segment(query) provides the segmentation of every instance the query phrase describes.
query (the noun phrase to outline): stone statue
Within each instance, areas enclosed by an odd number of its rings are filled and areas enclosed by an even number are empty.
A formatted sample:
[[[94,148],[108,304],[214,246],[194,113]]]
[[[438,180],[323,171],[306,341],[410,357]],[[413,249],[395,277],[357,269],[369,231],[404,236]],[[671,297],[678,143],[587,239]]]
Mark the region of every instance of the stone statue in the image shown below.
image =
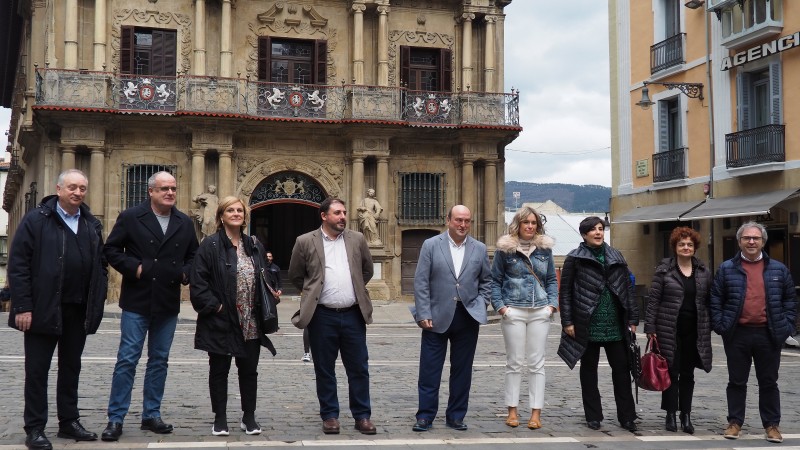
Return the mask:
[[[216,194],[216,185],[208,185],[207,192],[200,194],[193,198],[193,201],[200,207],[197,211],[196,217],[200,226],[200,230],[204,238],[217,232],[217,225],[215,222],[215,217],[218,204],[218,197]]]
[[[383,245],[379,235],[377,223],[380,215],[383,209],[379,202],[375,198],[375,190],[371,188],[367,190],[367,197],[363,199],[360,205],[357,209],[357,216],[360,229],[369,245],[375,246],[379,246]]]

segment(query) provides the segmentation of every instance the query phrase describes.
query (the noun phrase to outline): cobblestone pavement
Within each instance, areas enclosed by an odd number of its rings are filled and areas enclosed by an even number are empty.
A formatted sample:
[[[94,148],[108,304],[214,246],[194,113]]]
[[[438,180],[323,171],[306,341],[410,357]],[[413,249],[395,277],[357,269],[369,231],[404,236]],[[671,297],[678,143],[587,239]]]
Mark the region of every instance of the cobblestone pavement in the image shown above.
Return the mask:
[[[420,333],[404,303],[376,303],[374,324],[368,327],[373,420],[379,431],[376,436],[363,436],[354,430],[347,406],[347,390],[343,367],[337,366],[342,432],[338,436],[322,435],[312,365],[302,362],[302,335],[288,320],[300,303],[286,299],[280,306],[282,329],[271,337],[279,353],[273,358],[265,350],[261,356],[257,416],[264,432],[258,436],[248,436],[238,430],[239,398],[234,366],[231,372],[228,413],[231,436],[224,438],[210,436],[211,418],[207,383],[207,354],[193,349],[194,314],[189,305],[184,305],[172,350],[162,414],[166,421],[175,425],[175,432],[165,436],[139,430],[144,355],[135,382],[132,403],[121,440],[116,443],[95,442],[77,443],[56,437],[55,398],[55,363],[50,378],[50,420],[46,432],[57,449],[77,449],[295,447],[299,446],[365,448],[441,448],[447,446],[474,448],[528,448],[539,443],[541,448],[569,449],[602,448],[616,449],[705,448],[777,448],[764,440],[757,409],[757,386],[753,372],[749,389],[747,418],[740,441],[727,441],[720,436],[726,417],[725,388],[727,377],[721,339],[713,337],[714,367],[710,374],[697,370],[693,419],[697,434],[669,433],[663,430],[663,412],[659,410],[660,393],[639,391],[640,431],[634,434],[621,429],[616,422],[609,368],[601,362],[600,383],[606,418],[600,431],[592,431],[584,425],[577,370],[571,372],[555,354],[560,330],[558,319],[551,327],[548,346],[546,405],[542,415],[542,429],[532,431],[523,426],[513,429],[504,426],[505,408],[503,399],[504,347],[499,325],[495,321],[482,328],[475,364],[467,432],[457,432],[444,427],[443,418],[447,388],[447,369],[444,374],[440,412],[432,430],[424,434],[411,431],[417,404],[416,384]],[[119,338],[119,308],[114,304],[106,306],[106,317],[96,335],[88,337],[81,380],[80,403],[83,425],[99,434],[106,424],[105,412]],[[24,433],[22,426],[24,368],[21,333],[2,326],[0,340],[0,450],[24,449]],[[782,394],[783,431],[785,440],[779,448],[800,448],[800,350],[787,348],[783,353],[780,383]],[[520,411],[527,409],[527,397],[523,395]],[[0,317],[4,325],[8,317],[4,312]]]

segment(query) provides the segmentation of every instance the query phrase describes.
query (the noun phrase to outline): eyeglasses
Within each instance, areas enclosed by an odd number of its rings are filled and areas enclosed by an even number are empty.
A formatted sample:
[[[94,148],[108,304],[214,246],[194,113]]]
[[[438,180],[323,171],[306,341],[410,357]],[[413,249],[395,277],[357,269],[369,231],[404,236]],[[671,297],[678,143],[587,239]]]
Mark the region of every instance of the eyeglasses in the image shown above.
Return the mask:
[[[177,187],[175,186],[163,186],[156,189],[160,190],[158,191],[165,193],[169,191],[175,192],[177,191]]]
[[[763,238],[760,236],[742,236],[741,239],[741,241],[745,242],[749,242],[751,241],[756,242],[760,242]]]

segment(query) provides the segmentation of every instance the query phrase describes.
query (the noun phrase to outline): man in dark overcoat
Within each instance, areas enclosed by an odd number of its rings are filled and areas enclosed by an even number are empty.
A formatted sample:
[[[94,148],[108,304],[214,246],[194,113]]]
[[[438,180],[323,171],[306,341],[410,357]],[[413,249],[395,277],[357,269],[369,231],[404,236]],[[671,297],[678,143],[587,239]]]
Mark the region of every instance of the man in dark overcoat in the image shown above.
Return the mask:
[[[162,421],[160,408],[166,379],[169,354],[180,308],[181,284],[188,284],[191,267],[198,244],[192,220],[176,208],[177,185],[174,177],[169,172],[157,172],[148,179],[148,200],[121,213],[107,240],[105,254],[109,262],[123,277],[119,302],[122,309],[120,343],[112,380],[108,409],[108,424],[102,435],[103,441],[117,441],[122,433],[122,425],[129,408],[135,372],[146,338],[148,339],[148,359],[143,386],[143,402],[141,420],[141,429],[163,434],[172,432],[173,426]]]
[[[102,226],[83,202],[88,186],[88,180],[80,170],[70,169],[59,175],[56,185],[56,195],[45,197],[40,205],[26,214],[17,229],[11,248],[8,271],[12,294],[9,326],[24,332],[25,374],[25,389],[24,426],[27,436],[25,444],[30,449],[52,449],[51,445],[44,432],[48,416],[48,375],[56,345],[58,349],[57,413],[59,421],[58,437],[84,441],[97,440],[97,434],[86,430],[79,421],[78,390],[81,361],[87,335],[95,333],[102,319],[107,289],[107,265],[103,256]]]

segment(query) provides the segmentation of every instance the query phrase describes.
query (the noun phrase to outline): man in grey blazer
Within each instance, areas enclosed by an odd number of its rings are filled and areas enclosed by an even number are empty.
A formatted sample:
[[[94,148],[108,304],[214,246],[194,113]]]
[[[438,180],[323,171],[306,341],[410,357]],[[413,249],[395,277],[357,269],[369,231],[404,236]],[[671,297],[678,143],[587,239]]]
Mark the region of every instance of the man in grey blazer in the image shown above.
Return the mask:
[[[340,352],[349,383],[350,410],[355,420],[355,429],[364,434],[376,434],[376,429],[370,419],[371,413],[369,389],[368,355],[366,341],[366,325],[372,323],[372,305],[365,285],[373,277],[373,263],[368,245],[362,233],[346,229],[346,208],[342,199],[328,198],[320,204],[321,228],[298,237],[292,251],[288,274],[290,282],[301,291],[300,309],[292,318],[293,324],[301,329],[308,328],[321,416],[324,434],[339,434],[340,428],[335,363]]]
[[[487,324],[487,307],[491,295],[489,262],[486,246],[468,235],[471,223],[471,212],[466,206],[456,205],[447,214],[447,231],[424,242],[421,251],[415,275],[414,289],[415,297],[415,319],[422,330],[418,384],[419,406],[413,431],[428,431],[438,411],[439,388],[449,340],[451,353],[450,392],[445,418],[447,427],[462,431],[467,429],[464,419],[467,412],[473,363],[479,332],[479,324]]]

